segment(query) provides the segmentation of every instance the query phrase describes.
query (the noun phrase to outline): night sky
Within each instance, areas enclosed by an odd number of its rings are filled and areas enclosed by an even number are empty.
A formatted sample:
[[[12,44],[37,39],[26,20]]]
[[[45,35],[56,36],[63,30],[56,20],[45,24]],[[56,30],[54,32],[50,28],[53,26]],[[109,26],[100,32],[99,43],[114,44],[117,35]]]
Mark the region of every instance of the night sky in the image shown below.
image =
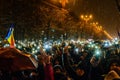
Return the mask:
[[[68,4],[68,8],[72,10],[73,12],[74,10],[75,15],[78,16],[82,14],[93,14],[93,19],[92,21],[100,23],[98,24],[102,26],[103,26],[104,29],[108,31],[109,34],[110,32],[111,36],[115,36],[117,35],[116,30],[116,26],[119,30],[120,28],[120,13],[117,7],[115,0],[74,0],[77,2],[74,4],[73,5],[71,1],[71,4]]]

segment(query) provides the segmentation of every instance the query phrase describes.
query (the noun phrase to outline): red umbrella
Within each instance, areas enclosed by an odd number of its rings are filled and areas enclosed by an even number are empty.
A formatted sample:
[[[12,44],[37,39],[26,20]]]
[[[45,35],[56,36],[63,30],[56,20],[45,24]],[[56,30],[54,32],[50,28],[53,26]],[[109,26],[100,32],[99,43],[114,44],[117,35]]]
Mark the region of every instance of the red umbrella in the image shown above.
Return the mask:
[[[0,50],[0,70],[11,71],[27,70],[36,69],[37,67],[37,62],[33,56],[29,54],[25,54],[25,53],[15,48],[3,48],[1,49]]]

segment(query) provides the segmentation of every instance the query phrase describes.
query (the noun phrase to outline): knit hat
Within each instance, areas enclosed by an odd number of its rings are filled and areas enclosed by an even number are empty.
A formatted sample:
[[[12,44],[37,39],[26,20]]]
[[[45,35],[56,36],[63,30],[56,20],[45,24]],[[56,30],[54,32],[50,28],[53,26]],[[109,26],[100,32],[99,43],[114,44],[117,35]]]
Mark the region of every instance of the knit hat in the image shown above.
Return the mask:
[[[56,70],[56,69],[60,69],[62,72],[62,66],[60,65],[54,65],[53,69]]]

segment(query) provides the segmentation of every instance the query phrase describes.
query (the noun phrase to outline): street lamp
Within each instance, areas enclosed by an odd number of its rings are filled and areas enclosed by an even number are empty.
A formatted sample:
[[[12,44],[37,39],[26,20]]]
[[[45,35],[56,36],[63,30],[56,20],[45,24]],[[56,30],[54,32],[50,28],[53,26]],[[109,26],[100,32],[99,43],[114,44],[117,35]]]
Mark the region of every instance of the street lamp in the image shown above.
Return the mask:
[[[90,14],[91,15],[82,15],[79,17],[87,23],[91,18],[92,20],[93,16]]]
[[[63,9],[65,6],[67,2],[68,4],[68,0],[59,0],[60,4],[61,3]]]
[[[94,22],[90,23],[90,24],[92,28],[91,29],[91,35],[94,39],[96,33],[98,32],[98,24],[100,23],[96,22]]]
[[[98,24],[98,22],[89,23],[92,25],[95,26],[99,25]]]
[[[90,14],[91,15],[81,15],[80,18],[81,19],[84,21],[84,25],[85,26],[81,27],[81,39],[83,36],[83,32],[85,36],[85,31],[83,31],[83,27],[87,29],[86,26],[87,22],[93,18],[94,17]],[[84,30],[85,30],[85,29],[84,28]]]

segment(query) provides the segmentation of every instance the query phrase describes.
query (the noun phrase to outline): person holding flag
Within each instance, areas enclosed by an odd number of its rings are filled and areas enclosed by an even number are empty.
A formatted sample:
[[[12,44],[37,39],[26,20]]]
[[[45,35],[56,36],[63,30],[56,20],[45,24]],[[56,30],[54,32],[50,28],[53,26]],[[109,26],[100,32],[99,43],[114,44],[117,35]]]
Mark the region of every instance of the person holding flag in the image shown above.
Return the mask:
[[[9,43],[11,48],[14,48],[15,46],[14,34],[13,36],[14,28],[12,23],[11,27],[10,27],[8,32],[5,38]]]

